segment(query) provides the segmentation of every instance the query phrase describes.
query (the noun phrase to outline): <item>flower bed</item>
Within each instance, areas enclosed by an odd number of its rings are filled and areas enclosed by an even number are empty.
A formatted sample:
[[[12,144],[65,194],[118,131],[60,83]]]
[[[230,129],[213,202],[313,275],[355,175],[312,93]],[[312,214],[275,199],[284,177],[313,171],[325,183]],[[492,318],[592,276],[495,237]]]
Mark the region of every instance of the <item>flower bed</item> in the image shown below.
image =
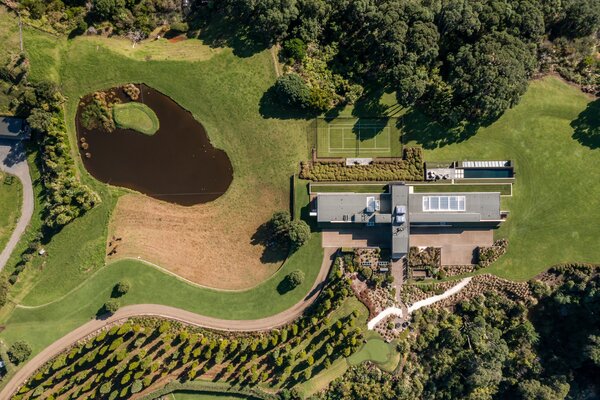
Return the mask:
[[[494,262],[507,251],[508,241],[507,239],[500,239],[495,241],[493,245],[488,247],[477,247],[478,267],[486,267]]]
[[[422,181],[424,175],[422,151],[420,148],[405,148],[402,159],[390,161],[375,161],[368,165],[358,165],[348,166],[342,161],[318,162],[301,162],[300,178],[315,181]]]

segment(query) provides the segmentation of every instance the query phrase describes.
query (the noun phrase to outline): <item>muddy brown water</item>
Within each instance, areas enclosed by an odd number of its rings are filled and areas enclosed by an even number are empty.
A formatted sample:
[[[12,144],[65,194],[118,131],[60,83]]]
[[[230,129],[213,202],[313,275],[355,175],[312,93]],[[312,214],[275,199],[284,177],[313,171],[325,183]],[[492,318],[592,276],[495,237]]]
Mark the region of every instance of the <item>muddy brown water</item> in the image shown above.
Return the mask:
[[[146,104],[156,113],[160,123],[160,128],[152,137],[132,130],[118,128],[111,132],[100,129],[88,130],[79,123],[83,104],[89,102],[91,94],[81,99],[77,114],[77,133],[79,146],[83,137],[90,147],[85,150],[78,146],[85,167],[91,175],[102,182],[135,190],[157,199],[186,206],[212,201],[224,194],[232,181],[233,173],[231,162],[224,151],[213,147],[203,126],[187,111],[167,96],[145,85],[137,85],[141,90],[141,94],[137,101]],[[131,101],[120,88],[110,89],[124,102]]]

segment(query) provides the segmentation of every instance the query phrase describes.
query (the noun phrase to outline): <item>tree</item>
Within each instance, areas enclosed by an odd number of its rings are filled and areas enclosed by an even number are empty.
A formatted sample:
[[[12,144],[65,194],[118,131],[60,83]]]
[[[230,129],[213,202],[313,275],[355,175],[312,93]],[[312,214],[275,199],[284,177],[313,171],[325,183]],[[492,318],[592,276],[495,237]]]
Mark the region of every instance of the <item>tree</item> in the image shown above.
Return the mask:
[[[287,235],[287,231],[288,231],[291,220],[291,214],[287,211],[276,211],[273,215],[270,221],[270,228],[272,232],[275,236]]]
[[[288,286],[292,289],[298,286],[304,282],[305,276],[304,272],[300,270],[295,270],[288,274],[286,278],[286,279]]]
[[[528,86],[528,81],[535,67],[535,61],[534,52],[532,48],[519,39],[504,32],[497,32],[485,36],[475,44],[468,44],[460,48],[457,54],[449,57],[451,70],[448,80],[453,90],[453,99],[456,113],[452,119],[457,120],[466,119],[480,121],[490,121],[496,119],[507,109],[515,105]]]
[[[21,363],[27,359],[31,354],[32,350],[29,344],[22,340],[14,342],[11,346],[8,351],[8,356],[10,360],[13,364],[17,365]]]
[[[38,108],[32,110],[32,111],[27,119],[27,122],[33,131],[40,133],[46,132],[50,128],[52,121],[52,116],[53,114]]]
[[[305,58],[307,49],[307,45],[302,39],[298,38],[295,38],[288,40],[283,43],[283,53],[285,57],[295,62],[300,62]]]
[[[134,393],[136,393],[140,392],[143,388],[143,386],[142,381],[138,380],[135,380],[132,384],[131,388],[131,392]]]
[[[566,10],[565,17],[560,23],[559,29],[561,34],[570,38],[577,38],[591,35],[597,32],[600,28],[600,0],[572,0],[569,7]]]
[[[302,108],[306,109],[310,107],[311,93],[309,89],[300,76],[294,73],[290,73],[279,77],[276,82],[274,87],[274,91],[276,95],[281,102],[290,106]]]
[[[120,307],[120,303],[118,300],[114,299],[109,299],[104,305],[104,310],[110,314],[114,314]]]
[[[100,19],[104,20],[108,20],[112,18],[116,14],[118,10],[124,8],[125,4],[124,0],[94,0],[93,5],[93,9],[95,13]]]
[[[311,233],[310,228],[306,222],[302,220],[294,220],[289,224],[288,237],[293,247],[296,248],[300,247],[307,242],[310,238]]]
[[[119,282],[118,282],[115,286],[113,290],[115,297],[120,297],[124,295],[130,290],[131,286],[131,285],[128,280],[124,280]]]

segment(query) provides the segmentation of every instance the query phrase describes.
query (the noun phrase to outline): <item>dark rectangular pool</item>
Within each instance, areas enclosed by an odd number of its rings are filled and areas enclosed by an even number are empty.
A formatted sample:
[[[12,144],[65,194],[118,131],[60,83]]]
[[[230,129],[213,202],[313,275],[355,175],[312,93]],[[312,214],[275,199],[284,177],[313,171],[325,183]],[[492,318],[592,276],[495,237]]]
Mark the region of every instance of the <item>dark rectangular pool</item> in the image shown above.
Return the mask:
[[[513,178],[513,170],[510,168],[469,168],[464,170],[464,178]]]

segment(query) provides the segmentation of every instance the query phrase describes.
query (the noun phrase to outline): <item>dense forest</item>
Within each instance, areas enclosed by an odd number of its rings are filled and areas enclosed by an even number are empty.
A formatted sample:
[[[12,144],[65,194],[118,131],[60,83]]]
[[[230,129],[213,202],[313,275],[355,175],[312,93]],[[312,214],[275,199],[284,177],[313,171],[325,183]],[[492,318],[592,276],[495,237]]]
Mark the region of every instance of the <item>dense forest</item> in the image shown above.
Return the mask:
[[[600,279],[597,270],[584,266],[568,266],[550,270],[545,279],[552,285],[539,280],[531,284],[538,300],[535,305],[527,306],[498,295],[490,294],[459,304],[454,312],[426,309],[415,316],[413,334],[399,346],[408,355],[396,374],[387,374],[374,367],[364,366],[354,368],[333,383],[325,395],[325,399],[372,399],[521,399],[528,400],[591,399],[598,398],[600,369]]]
[[[158,25],[193,35],[209,31],[236,30],[228,33],[238,45],[242,43],[251,48],[261,48],[281,43],[288,71],[276,86],[282,101],[317,112],[326,111],[361,98],[370,99],[383,90],[396,93],[398,102],[404,106],[416,106],[438,120],[450,125],[491,122],[516,103],[527,88],[528,82],[538,72],[557,72],[596,95],[600,89],[600,61],[597,56],[598,32],[600,24],[600,0],[264,0],[206,0],[194,2],[166,0],[54,0],[21,0],[22,9],[31,19],[41,21],[60,30],[72,29],[73,33],[96,32],[102,29],[137,40],[147,36]]]

